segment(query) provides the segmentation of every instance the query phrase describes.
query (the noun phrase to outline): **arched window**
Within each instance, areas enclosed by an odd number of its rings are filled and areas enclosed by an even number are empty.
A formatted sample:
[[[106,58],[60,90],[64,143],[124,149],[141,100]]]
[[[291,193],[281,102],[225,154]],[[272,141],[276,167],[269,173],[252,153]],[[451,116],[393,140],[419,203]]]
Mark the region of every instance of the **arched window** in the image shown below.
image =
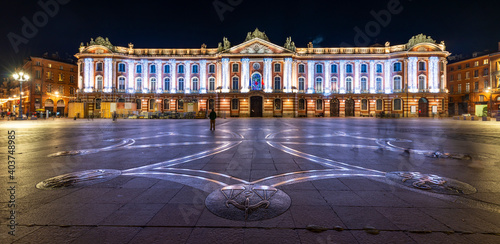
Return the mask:
[[[232,90],[238,90],[239,88],[239,78],[235,76],[235,77],[232,78]]]
[[[382,64],[376,64],[376,73],[382,73],[383,72],[383,68]]]
[[[368,100],[366,99],[362,99],[361,102],[361,110],[363,111],[367,111],[368,109]]]
[[[140,78],[136,78],[136,90],[142,90],[142,79]]]
[[[362,77],[361,80],[361,91],[365,91],[366,93],[367,89],[367,79],[366,77]]]
[[[136,108],[137,110],[141,110],[142,108],[142,100],[140,99],[136,99]]]
[[[347,64],[346,67],[346,73],[352,73],[353,72],[353,68],[352,64]]]
[[[118,66],[118,72],[126,72],[126,65],[123,63],[119,63]]]
[[[180,74],[184,73],[184,64],[183,66],[182,64],[178,66],[178,73]]]
[[[323,65],[321,64],[316,64],[316,73],[323,73]]]
[[[151,78],[150,81],[150,89],[153,93],[156,89],[157,87],[157,82],[156,78]]]
[[[155,72],[156,74],[156,65],[151,65],[150,68],[150,73],[154,74]]]
[[[352,93],[352,77],[347,77],[346,80],[346,86],[345,88],[347,93]]]
[[[401,76],[395,76],[394,79],[394,84],[393,89],[396,91],[400,91],[401,89]]]
[[[298,109],[303,111],[304,109],[305,111],[305,99],[299,99],[298,105]]]
[[[198,91],[199,89],[199,84],[198,86],[199,80],[197,77],[193,77],[195,78],[192,78],[192,90],[194,91]]]
[[[210,79],[209,77],[209,91],[215,91],[215,78],[211,77]]]
[[[192,72],[193,74],[197,74],[199,69],[199,66],[197,65],[193,65],[192,68]]]
[[[418,63],[419,71],[425,71],[426,69],[426,63],[422,61],[421,61]]]
[[[323,110],[323,100],[321,99],[317,99],[316,102],[316,110]]]
[[[210,64],[209,67],[209,73],[215,73],[215,65],[214,64]]]
[[[281,110],[281,99],[275,99],[274,102],[274,109],[277,110]]]
[[[169,66],[168,64],[164,66],[164,73],[169,74],[170,74],[171,70],[170,65]]]
[[[233,100],[232,98],[231,105],[231,109],[234,110],[238,110],[239,108],[239,100],[235,98]]]
[[[142,73],[142,65],[137,65],[136,68],[136,73],[139,73],[137,74]]]
[[[331,67],[331,73],[336,74],[338,72],[338,68],[337,64],[332,64]]]
[[[376,102],[376,110],[381,111],[379,110],[383,110],[383,100],[381,99],[377,99]]]
[[[179,78],[178,81],[178,90],[180,91],[184,91],[184,78]]]
[[[367,73],[368,65],[366,64],[361,64],[361,73]]]
[[[166,77],[168,78],[164,78],[164,90],[169,91],[170,91],[170,78]]]
[[[299,64],[298,67],[298,73],[305,73],[305,65],[303,64]]]
[[[281,78],[277,76],[277,77],[274,78],[274,90],[278,91],[281,90]]]
[[[394,109],[395,111],[399,111],[402,110],[402,103],[401,99],[394,99]]]
[[[423,90],[426,89],[426,77],[424,75],[420,75],[422,76],[419,76],[418,81],[418,88],[419,90]]]
[[[166,110],[170,110],[170,100],[166,99],[164,99],[163,104],[163,109]]]
[[[316,93],[322,93],[323,89],[323,84],[322,79],[323,78],[319,77],[317,79],[316,77],[315,89]]]
[[[125,77],[119,77],[118,80],[118,89],[121,91],[125,90]]]
[[[103,77],[101,76],[97,76],[96,79],[96,89],[98,90],[102,90],[103,88]]]
[[[381,77],[377,77],[376,80],[376,91],[378,92],[382,92],[383,88],[382,90],[382,79]]]
[[[338,81],[337,77],[332,77],[331,82],[331,88],[332,92],[336,92],[337,91]]]
[[[394,72],[398,72],[402,71],[402,67],[401,62],[397,62],[392,66],[394,66],[393,69]]]
[[[301,77],[300,79],[299,77],[299,85],[298,83],[299,87],[299,91],[304,91],[305,89],[305,79]]]

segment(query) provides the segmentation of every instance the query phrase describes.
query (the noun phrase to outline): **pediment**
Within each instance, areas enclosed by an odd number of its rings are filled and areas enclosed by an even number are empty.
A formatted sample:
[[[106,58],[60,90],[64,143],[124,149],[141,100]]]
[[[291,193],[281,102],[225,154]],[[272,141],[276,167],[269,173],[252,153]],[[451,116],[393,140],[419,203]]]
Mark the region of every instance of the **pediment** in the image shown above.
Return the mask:
[[[437,45],[433,43],[419,43],[410,48],[408,51],[417,52],[429,52],[438,51],[442,51],[440,47]]]
[[[253,39],[245,42],[229,49],[227,52],[234,54],[272,54],[289,53],[293,53],[289,50],[285,49],[285,48],[267,41],[259,38],[255,38]]]
[[[88,47],[83,50],[82,53],[100,54],[113,53],[109,48],[101,45],[95,45]]]

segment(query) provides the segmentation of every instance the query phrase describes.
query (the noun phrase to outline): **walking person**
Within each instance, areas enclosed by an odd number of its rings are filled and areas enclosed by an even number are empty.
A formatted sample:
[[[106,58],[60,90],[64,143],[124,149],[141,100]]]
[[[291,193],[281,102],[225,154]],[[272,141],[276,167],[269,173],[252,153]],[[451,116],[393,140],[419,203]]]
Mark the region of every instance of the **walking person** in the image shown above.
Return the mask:
[[[215,130],[215,122],[217,115],[215,111],[214,110],[213,108],[209,116],[210,120],[210,130],[216,131]]]

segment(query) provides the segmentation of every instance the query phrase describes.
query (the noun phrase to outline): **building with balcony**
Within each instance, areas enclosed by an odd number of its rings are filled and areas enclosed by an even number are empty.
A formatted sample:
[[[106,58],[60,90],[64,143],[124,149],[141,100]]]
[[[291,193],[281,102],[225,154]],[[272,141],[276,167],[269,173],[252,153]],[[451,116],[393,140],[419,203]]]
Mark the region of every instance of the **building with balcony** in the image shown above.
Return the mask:
[[[163,48],[139,49],[130,44],[126,47],[113,46],[107,38],[99,37],[86,45],[82,43],[76,56],[78,60],[78,85],[77,98],[70,103],[70,117],[77,114],[81,116],[94,115],[108,117],[115,111],[120,114],[128,114],[144,112],[194,112],[210,110],[236,117],[301,117],[326,116],[330,117],[371,116],[382,113],[408,117],[428,116],[434,113],[446,113],[448,102],[446,90],[446,59],[449,54],[446,50],[444,42],[438,44],[431,38],[421,34],[413,37],[406,44],[364,47],[315,48],[311,42],[304,48],[297,48],[289,37],[283,46],[272,43],[264,32],[257,30],[249,33],[243,43],[233,46],[225,37],[217,48],[209,48],[204,44],[199,49],[167,49]]]
[[[482,116],[485,109],[488,111],[488,116],[497,114],[500,107],[500,93],[499,89],[500,69],[500,52],[490,53],[492,54],[478,55],[473,55],[472,58],[459,61],[448,64],[448,70],[447,85],[449,92],[449,101],[448,110],[449,115],[456,115],[469,114]],[[500,50],[500,42],[499,44],[499,52]]]

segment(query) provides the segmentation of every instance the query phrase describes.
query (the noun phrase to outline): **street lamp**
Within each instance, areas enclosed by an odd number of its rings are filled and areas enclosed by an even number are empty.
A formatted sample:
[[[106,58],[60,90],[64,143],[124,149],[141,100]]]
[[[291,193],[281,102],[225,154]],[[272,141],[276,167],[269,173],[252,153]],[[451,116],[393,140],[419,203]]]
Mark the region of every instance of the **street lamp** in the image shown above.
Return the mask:
[[[20,82],[20,97],[19,114],[20,117],[17,117],[22,120],[23,119],[22,102],[22,82],[30,80],[29,79],[29,75],[24,73],[21,71],[17,73],[15,73],[13,74],[13,78],[18,81]]]

